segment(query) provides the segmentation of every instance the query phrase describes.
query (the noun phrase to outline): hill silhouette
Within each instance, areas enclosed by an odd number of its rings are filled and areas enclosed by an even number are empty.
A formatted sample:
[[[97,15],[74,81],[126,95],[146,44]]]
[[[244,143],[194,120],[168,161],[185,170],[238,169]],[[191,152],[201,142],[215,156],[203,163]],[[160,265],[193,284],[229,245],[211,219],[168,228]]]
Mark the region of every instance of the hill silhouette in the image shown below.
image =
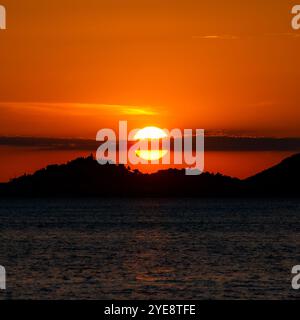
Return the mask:
[[[132,171],[123,165],[101,165],[91,156],[84,158],[79,158],[62,165],[51,165],[30,175],[25,175],[12,180],[8,183],[0,185],[0,196],[59,197],[81,197],[94,196],[98,197],[119,196],[158,196],[165,197],[170,196],[183,197],[187,196],[200,197],[230,197],[287,196],[300,197],[299,187],[300,175],[300,153],[286,159],[279,164],[254,176],[244,180],[230,177],[220,174],[204,173],[198,176],[185,176],[185,170],[172,169],[159,171],[152,174],[143,174],[136,170]]]
[[[283,160],[281,163],[245,180],[244,182],[247,186],[247,188],[254,191],[258,194],[267,195],[278,196],[285,195],[296,196],[300,196],[300,154],[296,154],[292,156]]]

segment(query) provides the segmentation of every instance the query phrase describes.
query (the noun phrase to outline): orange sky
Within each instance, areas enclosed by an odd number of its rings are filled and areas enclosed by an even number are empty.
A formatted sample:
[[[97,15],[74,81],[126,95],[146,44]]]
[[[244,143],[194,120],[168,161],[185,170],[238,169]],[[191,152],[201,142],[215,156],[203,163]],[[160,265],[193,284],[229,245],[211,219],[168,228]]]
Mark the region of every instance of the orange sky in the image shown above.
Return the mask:
[[[157,125],[163,127],[194,127],[255,135],[288,136],[300,136],[300,98],[299,94],[300,72],[300,32],[291,29],[291,8],[297,1],[252,0],[247,1],[221,0],[200,1],[196,0],[58,0],[45,1],[31,0],[1,0],[1,4],[6,5],[8,30],[0,32],[0,135],[28,135],[37,136],[88,137],[93,138],[101,127],[114,127],[118,120],[129,120],[132,126]]]
[[[119,120],[129,120],[129,129],[154,125],[163,128],[201,128],[210,133],[247,136],[300,137],[300,97],[299,93],[300,73],[300,31],[294,31],[291,26],[291,8],[300,1],[294,0],[67,0],[0,0],[7,10],[7,31],[0,30],[0,137],[11,136],[85,138],[94,139],[98,130],[102,128],[116,128]],[[77,150],[70,151],[56,150],[41,151],[31,147],[7,145],[3,143],[0,147],[0,182],[27,172],[31,172],[50,163],[60,163],[90,152]],[[257,152],[206,152],[205,169],[239,177],[246,177],[274,164],[298,150],[261,150]]]

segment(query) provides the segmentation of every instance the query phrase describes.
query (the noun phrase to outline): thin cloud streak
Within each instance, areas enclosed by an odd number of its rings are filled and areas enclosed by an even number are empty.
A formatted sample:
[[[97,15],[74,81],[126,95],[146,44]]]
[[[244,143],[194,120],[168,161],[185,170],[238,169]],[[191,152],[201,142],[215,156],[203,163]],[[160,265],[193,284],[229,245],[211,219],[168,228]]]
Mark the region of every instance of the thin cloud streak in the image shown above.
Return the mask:
[[[235,40],[240,39],[240,37],[233,35],[196,35],[191,38],[196,39],[213,40]]]
[[[50,111],[54,112],[59,111],[72,114],[75,114],[79,112],[90,113],[107,111],[111,113],[119,113],[127,115],[157,115],[158,113],[153,107],[133,106],[128,105],[108,104],[82,103],[54,103],[24,102],[0,102],[0,115],[1,113],[1,109],[15,109],[26,108],[31,110],[40,111]]]

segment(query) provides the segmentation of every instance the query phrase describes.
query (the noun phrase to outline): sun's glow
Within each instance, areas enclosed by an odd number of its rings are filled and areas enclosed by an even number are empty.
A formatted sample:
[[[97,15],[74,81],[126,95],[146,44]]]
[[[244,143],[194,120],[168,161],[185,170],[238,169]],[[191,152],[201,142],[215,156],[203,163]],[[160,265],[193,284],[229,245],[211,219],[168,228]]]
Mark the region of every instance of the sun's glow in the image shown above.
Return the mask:
[[[134,139],[137,140],[145,140],[149,139],[151,140],[162,139],[167,137],[167,134],[162,129],[155,127],[145,127],[145,128],[140,130],[135,134]]]
[[[144,127],[146,128],[140,130],[135,134],[134,139],[137,140],[158,140],[162,139],[167,138],[167,136],[166,132],[159,128],[152,126],[150,127]],[[156,161],[161,159],[169,152],[166,150],[137,150],[136,152],[137,156],[144,160],[151,161]]]

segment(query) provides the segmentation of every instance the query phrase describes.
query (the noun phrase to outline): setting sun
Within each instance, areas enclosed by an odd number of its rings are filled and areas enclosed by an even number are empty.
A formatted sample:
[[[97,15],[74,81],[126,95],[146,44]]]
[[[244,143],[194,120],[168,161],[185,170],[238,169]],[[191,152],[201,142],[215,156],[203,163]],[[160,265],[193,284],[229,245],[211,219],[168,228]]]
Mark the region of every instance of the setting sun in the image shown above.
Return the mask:
[[[144,127],[146,128],[140,130],[135,134],[134,139],[137,140],[157,140],[167,138],[168,136],[165,131],[157,127],[152,126],[150,127]],[[169,152],[166,150],[137,150],[136,153],[139,158],[150,161],[156,161],[161,159]]]
[[[167,137],[167,134],[162,129],[152,126],[150,127],[145,127],[145,128],[138,131],[134,137],[134,139],[139,140],[147,140],[147,139],[151,140],[162,139]]]

